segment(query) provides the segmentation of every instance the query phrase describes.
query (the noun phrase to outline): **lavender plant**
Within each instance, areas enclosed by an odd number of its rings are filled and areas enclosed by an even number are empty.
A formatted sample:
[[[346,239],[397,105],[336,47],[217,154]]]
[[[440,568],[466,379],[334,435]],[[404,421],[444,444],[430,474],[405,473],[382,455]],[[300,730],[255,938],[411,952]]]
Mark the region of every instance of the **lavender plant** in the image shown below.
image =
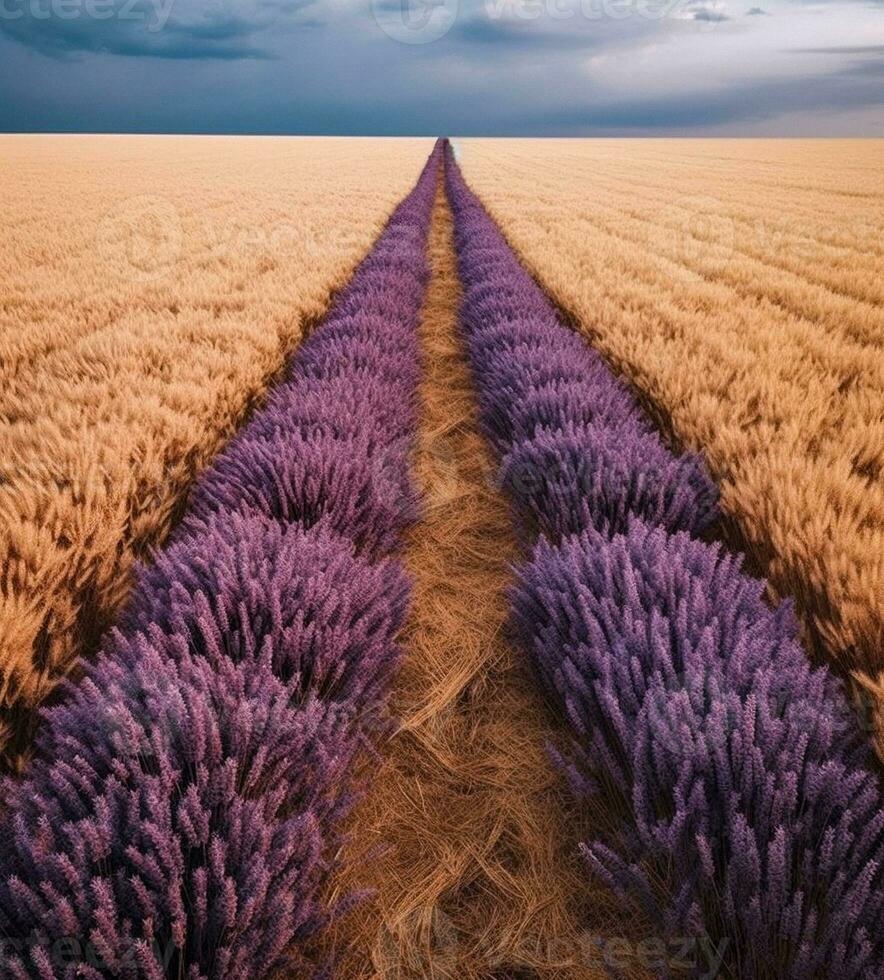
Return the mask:
[[[107,647],[112,654],[120,637],[155,631],[189,637],[189,652],[237,661],[256,661],[268,652],[274,674],[290,687],[292,700],[316,697],[345,704],[362,713],[378,704],[395,666],[395,630],[405,617],[409,590],[400,563],[389,558],[372,564],[354,552],[353,541],[335,532],[327,521],[307,531],[301,524],[285,525],[262,516],[233,515],[222,521],[215,519],[193,534],[171,545],[153,564],[142,569],[137,589]]]
[[[285,430],[267,438],[239,440],[199,483],[192,497],[188,516],[182,524],[182,534],[190,534],[194,525],[217,513],[262,513],[284,522],[297,522],[309,527],[323,519],[372,555],[385,553],[394,547],[402,530],[415,517],[415,497],[407,467],[409,441],[406,437],[387,444],[359,436],[339,436],[318,424],[312,431]]]
[[[880,980],[884,975],[884,817],[880,786],[841,685],[826,669],[812,671],[797,641],[791,606],[768,607],[763,586],[717,547],[691,537],[715,520],[717,494],[697,456],[674,457],[653,433],[627,388],[556,317],[555,311],[521,266],[447,154],[446,177],[464,292],[462,323],[486,433],[502,458],[502,482],[523,522],[544,533],[512,590],[515,630],[545,692],[574,735],[567,750],[555,754],[578,801],[607,818],[582,846],[588,870],[637,907],[663,937],[690,936],[715,953],[716,971],[710,974],[708,958],[679,966],[695,976],[800,980],[823,977]]]
[[[409,474],[419,368],[416,328],[427,280],[426,244],[440,158],[437,147],[416,187],[395,212],[382,236],[258,414],[198,483],[182,525],[164,553],[140,573],[131,603],[94,663],[82,665],[80,679],[66,684],[62,701],[48,712],[33,761],[22,780],[5,782],[6,807],[0,819],[0,974],[15,978],[187,978],[191,980],[253,980],[285,969],[305,978],[318,966],[303,956],[303,944],[338,913],[323,897],[339,845],[340,823],[352,800],[355,759],[382,713],[398,653],[395,638],[405,615],[409,584],[399,561],[384,559],[415,512]]]
[[[530,563],[520,569],[512,603],[518,632],[552,700],[566,716],[575,736],[575,753],[562,762],[578,800],[610,809],[611,832],[582,846],[589,866],[623,897],[636,902],[661,932],[725,940],[726,975],[769,978],[880,977],[884,944],[878,927],[884,915],[884,818],[879,785],[840,685],[826,669],[812,670],[796,639],[797,625],[788,602],[772,611],[764,600],[764,584],[742,573],[739,561],[704,543],[633,520],[625,534],[609,535],[590,530],[555,546],[541,538]]]
[[[368,710],[375,710],[397,655],[393,637],[402,620],[408,585],[398,565],[372,566],[347,541],[321,529],[284,528],[260,518],[235,517],[173,547],[167,561],[144,579],[144,602],[131,611],[128,627],[109,636],[102,655],[49,714],[37,757],[24,780],[7,784],[1,912],[10,976],[262,977],[291,946],[326,924],[331,913],[320,901],[338,823],[350,804],[349,774]],[[375,630],[368,645],[360,642],[370,626]]]
[[[630,426],[618,427],[593,422],[582,424],[565,422],[552,429],[543,428],[511,449],[501,461],[501,483],[523,517],[549,537],[563,537],[593,526],[611,532],[625,530],[630,516],[638,515],[649,521],[671,529],[702,530],[714,515],[713,495],[708,492],[707,479],[695,456],[674,457],[654,434],[634,431]]]
[[[502,480],[521,517],[544,533],[561,536],[592,526],[621,530],[632,512],[676,530],[687,529],[699,534],[717,517],[717,490],[698,455],[686,453],[677,458],[658,439],[628,386],[610,371],[596,352],[559,321],[555,310],[512,253],[498,229],[464,183],[451,158],[446,167],[446,184],[455,219],[455,240],[464,295],[460,315],[485,434],[504,460]]]

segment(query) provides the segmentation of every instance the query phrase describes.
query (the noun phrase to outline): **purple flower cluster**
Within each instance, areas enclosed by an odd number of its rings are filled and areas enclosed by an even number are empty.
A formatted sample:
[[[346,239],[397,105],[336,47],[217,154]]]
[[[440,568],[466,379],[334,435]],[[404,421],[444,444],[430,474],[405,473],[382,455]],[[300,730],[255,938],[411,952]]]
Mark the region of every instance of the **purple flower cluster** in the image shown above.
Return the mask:
[[[465,290],[463,325],[486,428],[502,457],[503,482],[519,511],[544,533],[512,589],[515,629],[550,700],[566,719],[575,739],[559,760],[579,801],[610,818],[582,847],[589,869],[634,904],[662,935],[708,937],[723,954],[722,976],[799,980],[815,976],[880,980],[884,975],[884,820],[879,786],[841,686],[827,670],[812,670],[797,641],[796,624],[789,603],[773,610],[764,602],[764,584],[742,573],[739,560],[692,536],[715,517],[715,494],[696,457],[674,458],[641,417],[628,391],[557,317],[447,156],[446,179]]]
[[[0,836],[0,976],[19,978],[261,978],[284,966],[301,977],[313,970],[298,948],[341,909],[328,907],[322,896],[339,842],[340,820],[352,802],[354,758],[379,720],[398,654],[396,636],[406,614],[410,586],[400,563],[385,557],[415,513],[415,494],[409,480],[419,369],[416,329],[428,277],[426,246],[440,160],[439,149],[328,316],[301,348],[284,380],[195,488],[184,522],[156,563],[141,570],[131,603],[99,656],[47,714],[34,760],[22,781],[7,780]]]
[[[577,797],[589,805],[601,798],[615,819],[611,835],[586,842],[583,849],[590,867],[622,895],[637,901],[656,927],[675,935],[711,936],[717,945],[727,938],[726,960],[734,976],[775,978],[840,977],[881,979],[884,947],[879,926],[884,919],[884,813],[878,779],[870,771],[840,686],[826,670],[812,670],[796,639],[796,622],[787,603],[772,611],[763,600],[763,584],[742,573],[738,561],[682,532],[673,535],[635,520],[626,533],[609,537],[591,529],[555,545],[541,539],[529,564],[520,570],[514,597],[515,624],[552,699],[566,715],[578,746],[564,765]]]
[[[455,238],[463,290],[461,318],[485,433],[502,458],[501,481],[523,520],[542,533],[557,538],[591,527],[610,532],[625,530],[632,514],[674,530],[702,531],[717,517],[717,490],[698,455],[674,456],[652,429],[629,388],[579,336],[559,323],[556,311],[514,256],[497,227],[468,189],[453,163],[446,170],[449,196],[455,216]]]

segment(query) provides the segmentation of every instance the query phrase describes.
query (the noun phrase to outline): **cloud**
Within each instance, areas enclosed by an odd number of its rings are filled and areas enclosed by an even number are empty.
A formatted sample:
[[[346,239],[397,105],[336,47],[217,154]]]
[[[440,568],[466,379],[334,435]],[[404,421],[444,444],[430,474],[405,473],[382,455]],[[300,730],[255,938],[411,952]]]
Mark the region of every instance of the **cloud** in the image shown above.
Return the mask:
[[[726,9],[726,4],[720,0],[667,0],[666,4],[661,8],[663,12],[662,20],[670,19],[676,22],[693,22],[700,25],[700,29],[707,33],[711,30],[714,25],[732,20]]]
[[[728,15],[720,11],[708,8],[702,8],[692,12],[692,19],[699,22],[718,23],[730,20]]]
[[[884,77],[884,45],[837,45],[823,47],[790,49],[790,53],[808,55],[849,56],[852,60],[840,70],[840,76],[874,78]]]
[[[721,0],[484,0],[480,3],[471,2],[452,27],[446,39],[457,52],[467,58],[480,57],[488,66],[525,65],[532,62],[550,65],[557,75],[565,75],[582,62],[579,55],[628,49],[649,42],[667,31],[661,23],[669,17],[671,24],[682,24],[702,8],[716,9]],[[553,55],[558,53],[563,56],[553,63]]]
[[[64,59],[91,53],[167,59],[260,60],[276,57],[256,37],[311,4],[312,0],[273,2],[269,0],[260,0],[249,10],[234,9],[227,3],[202,4],[194,0],[1,0],[3,14],[0,18],[0,31],[14,40],[47,56]]]
[[[884,89],[874,80],[867,82],[848,69],[826,76],[804,77],[738,85],[718,91],[702,91],[662,98],[638,99],[607,104],[567,108],[523,123],[527,127],[544,126],[547,135],[624,131],[659,132],[691,131],[707,127],[759,121],[789,113],[829,109],[844,110],[884,105]]]
[[[857,45],[853,46],[835,46],[819,47],[799,48],[789,49],[791,53],[802,54],[862,55],[884,55],[884,45]]]
[[[767,10],[756,6],[751,8],[747,11],[745,16],[768,16]]]
[[[457,23],[451,32],[453,39],[472,44],[499,46],[503,49],[536,51],[553,49],[566,50],[586,50],[598,45],[598,37],[575,29],[573,24],[569,21],[570,26],[559,29],[540,29],[535,22],[515,22],[510,20],[494,19],[480,16]]]
[[[816,7],[793,0],[771,0],[766,9],[776,16],[746,15],[747,6],[724,0],[538,0],[544,16],[528,20],[511,12],[537,0],[459,0],[460,15],[447,35],[425,46],[400,44],[383,33],[372,13],[385,3],[398,12],[400,0],[134,0],[142,22],[122,17],[124,0],[110,0],[113,18],[42,19],[28,12],[31,4],[108,4],[108,0],[0,0],[0,129],[175,132],[521,135],[640,135],[771,132],[884,134],[884,59],[879,6],[842,0],[817,0]],[[588,16],[609,2],[630,16]],[[14,21],[2,16],[21,3],[22,16]],[[576,10],[574,18],[558,19],[563,6]],[[648,9],[666,9],[659,17],[644,16]]]

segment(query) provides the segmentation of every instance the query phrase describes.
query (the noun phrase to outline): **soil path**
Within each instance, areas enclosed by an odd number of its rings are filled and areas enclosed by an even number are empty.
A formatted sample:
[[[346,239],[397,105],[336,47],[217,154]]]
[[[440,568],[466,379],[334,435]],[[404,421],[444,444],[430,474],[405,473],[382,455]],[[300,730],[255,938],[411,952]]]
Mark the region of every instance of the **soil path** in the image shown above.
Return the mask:
[[[495,468],[477,426],[471,379],[457,332],[459,289],[450,210],[440,186],[430,241],[432,277],[421,327],[425,358],[421,433],[416,469],[425,497],[425,518],[412,532],[405,557],[416,582],[404,664],[396,683],[392,710],[400,722],[394,735],[382,746],[367,796],[353,816],[358,835],[350,843],[337,890],[370,886],[376,894],[339,923],[332,937],[342,959],[334,973],[338,980],[449,978],[460,980],[566,980],[606,975],[586,965],[579,931],[590,908],[610,918],[610,897],[590,893],[576,855],[577,828],[568,814],[564,790],[546,755],[545,742],[554,735],[535,688],[504,636],[508,566],[517,556],[509,510],[490,480]],[[365,857],[385,842],[381,857]]]

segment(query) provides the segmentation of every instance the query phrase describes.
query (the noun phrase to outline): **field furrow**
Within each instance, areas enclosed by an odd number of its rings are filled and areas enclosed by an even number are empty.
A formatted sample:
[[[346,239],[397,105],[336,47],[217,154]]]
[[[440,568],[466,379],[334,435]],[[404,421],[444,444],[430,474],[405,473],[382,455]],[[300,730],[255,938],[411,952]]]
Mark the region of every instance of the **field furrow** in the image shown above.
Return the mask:
[[[424,499],[424,518],[409,534],[405,558],[416,583],[412,611],[404,637],[405,657],[391,698],[396,727],[372,770],[371,791],[356,811],[340,889],[369,886],[376,892],[340,924],[333,938],[341,959],[336,977],[480,980],[524,976],[547,980],[605,975],[600,969],[587,973],[580,961],[581,937],[588,927],[625,929],[605,888],[593,886],[579,873],[575,829],[544,745],[553,734],[525,665],[507,641],[505,589],[510,579],[509,564],[518,554],[505,501],[491,482],[492,464],[477,428],[474,394],[457,329],[458,285],[450,211],[440,187],[430,242],[431,280],[421,326],[425,378],[422,386],[417,475]],[[380,858],[359,860],[380,847]]]

